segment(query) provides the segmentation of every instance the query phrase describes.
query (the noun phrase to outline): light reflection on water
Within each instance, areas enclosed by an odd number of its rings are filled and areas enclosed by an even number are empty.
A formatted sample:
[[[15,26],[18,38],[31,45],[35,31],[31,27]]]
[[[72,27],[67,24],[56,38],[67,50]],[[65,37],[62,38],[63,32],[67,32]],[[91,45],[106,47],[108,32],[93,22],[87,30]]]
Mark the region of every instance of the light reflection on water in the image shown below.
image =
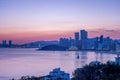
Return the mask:
[[[36,49],[19,49],[15,48],[17,49],[0,49],[0,80],[8,80],[8,78],[12,78],[14,77],[19,78],[19,77],[24,75],[28,75],[33,76],[31,75],[38,76],[44,75],[48,74],[48,72],[55,68],[57,68],[59,67],[66,72],[70,73],[71,75],[74,70],[75,69],[83,66],[87,64],[89,64],[89,62],[97,60],[104,63],[110,60],[114,61],[116,55],[115,54],[105,53],[100,52],[98,53],[90,51],[89,52],[85,51],[36,51]],[[79,55],[79,59],[78,57]]]

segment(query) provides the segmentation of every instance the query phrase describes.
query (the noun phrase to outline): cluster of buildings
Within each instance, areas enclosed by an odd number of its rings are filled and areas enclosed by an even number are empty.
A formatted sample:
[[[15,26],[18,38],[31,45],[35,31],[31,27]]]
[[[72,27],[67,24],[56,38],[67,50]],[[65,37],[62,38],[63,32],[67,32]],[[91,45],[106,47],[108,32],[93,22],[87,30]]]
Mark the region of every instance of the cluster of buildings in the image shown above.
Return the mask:
[[[101,51],[99,50],[110,51],[120,51],[120,41],[116,40],[113,40],[109,37],[104,38],[104,36],[102,35],[98,37],[92,38],[88,38],[88,32],[85,30],[80,30],[80,32],[75,32],[74,35],[74,39],[70,38],[71,39],[65,38],[60,38],[59,42],[60,46],[63,46],[69,48],[67,49],[71,49],[71,47],[75,48],[76,49],[77,48],[79,50],[97,50]]]
[[[4,40],[3,40],[1,45],[0,43],[0,47],[12,47],[13,46],[12,41],[13,40],[9,40],[7,44],[7,42],[8,41]]]

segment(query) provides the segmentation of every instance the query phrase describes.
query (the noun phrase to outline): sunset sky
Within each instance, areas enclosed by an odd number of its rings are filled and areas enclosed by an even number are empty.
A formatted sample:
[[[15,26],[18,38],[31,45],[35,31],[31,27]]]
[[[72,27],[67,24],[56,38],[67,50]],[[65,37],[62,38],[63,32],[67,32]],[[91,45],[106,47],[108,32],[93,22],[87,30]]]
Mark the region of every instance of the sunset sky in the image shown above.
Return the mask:
[[[120,39],[120,0],[0,0],[0,44],[2,40],[13,40],[14,43],[24,43],[33,41],[44,40],[57,40],[61,37],[73,37],[74,39],[74,32],[81,31],[79,30],[84,29],[88,31],[89,37],[94,37],[98,36],[102,34],[106,36],[109,36],[114,39]]]

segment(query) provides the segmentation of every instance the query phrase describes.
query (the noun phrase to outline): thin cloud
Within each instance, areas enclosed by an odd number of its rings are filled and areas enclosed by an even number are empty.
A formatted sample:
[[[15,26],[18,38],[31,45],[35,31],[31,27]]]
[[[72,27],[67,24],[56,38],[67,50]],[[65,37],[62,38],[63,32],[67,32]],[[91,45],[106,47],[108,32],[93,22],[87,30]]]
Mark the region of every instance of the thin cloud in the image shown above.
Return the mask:
[[[92,30],[88,32],[99,33],[99,31],[93,30]]]
[[[103,30],[106,32],[116,32],[116,30]]]

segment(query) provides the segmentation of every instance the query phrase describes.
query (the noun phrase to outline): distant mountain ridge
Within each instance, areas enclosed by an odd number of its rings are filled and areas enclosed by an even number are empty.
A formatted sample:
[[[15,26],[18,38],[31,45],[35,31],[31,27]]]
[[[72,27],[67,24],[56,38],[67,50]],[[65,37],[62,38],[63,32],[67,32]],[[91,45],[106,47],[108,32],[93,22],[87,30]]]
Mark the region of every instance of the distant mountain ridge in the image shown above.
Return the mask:
[[[48,50],[55,51],[60,50],[58,51],[63,51],[67,50],[67,48],[63,46],[55,45],[47,45],[47,46],[37,49],[40,50]]]
[[[55,40],[51,41],[39,41],[28,43],[22,45],[23,48],[39,48],[49,45],[59,45],[59,41]]]

